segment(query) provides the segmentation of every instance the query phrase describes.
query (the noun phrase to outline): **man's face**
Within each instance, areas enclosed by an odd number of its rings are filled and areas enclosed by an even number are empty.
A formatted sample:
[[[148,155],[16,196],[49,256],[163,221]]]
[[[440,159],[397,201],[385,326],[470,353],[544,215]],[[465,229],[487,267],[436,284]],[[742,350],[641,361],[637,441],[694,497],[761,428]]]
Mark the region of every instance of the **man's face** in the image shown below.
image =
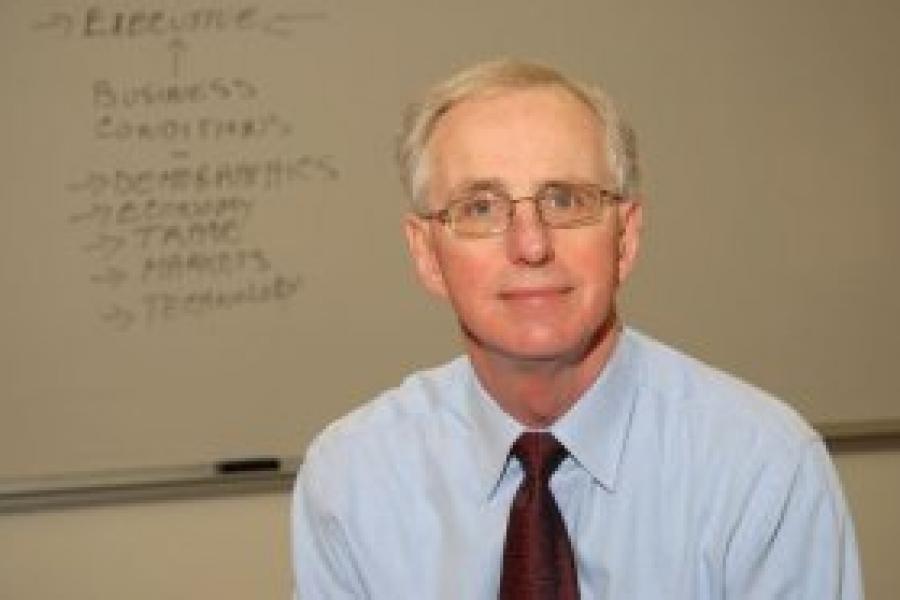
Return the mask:
[[[405,227],[419,278],[428,290],[451,301],[463,329],[470,354],[485,354],[516,359],[576,359],[584,353],[613,317],[615,291],[631,270],[636,252],[640,217],[640,205],[630,201],[608,208],[600,223],[569,229],[550,229],[541,224],[532,203],[518,203],[509,230],[497,236],[473,239],[457,237],[442,223],[410,216]],[[435,127],[428,148],[429,202],[432,209],[444,208],[454,191],[479,182],[501,183],[514,197],[531,196],[543,183],[560,181],[597,184],[615,191],[615,179],[609,171],[602,128],[591,110],[575,97],[557,87],[506,91],[462,101],[447,112]]]

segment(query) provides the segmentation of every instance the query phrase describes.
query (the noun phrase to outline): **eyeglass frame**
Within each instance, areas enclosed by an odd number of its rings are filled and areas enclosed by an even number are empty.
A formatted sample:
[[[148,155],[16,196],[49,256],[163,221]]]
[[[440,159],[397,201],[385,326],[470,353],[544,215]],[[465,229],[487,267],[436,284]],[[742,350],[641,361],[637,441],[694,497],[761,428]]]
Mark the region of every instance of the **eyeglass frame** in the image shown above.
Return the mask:
[[[535,193],[527,196],[514,197],[501,185],[493,185],[489,182],[466,187],[466,192],[489,191],[497,193],[508,205],[507,217],[502,229],[481,234],[460,233],[455,229],[450,213],[454,207],[471,199],[470,197],[459,197],[440,209],[429,212],[417,213],[420,218],[437,221],[448,228],[454,236],[469,239],[486,238],[501,235],[509,230],[514,219],[516,205],[523,202],[530,202],[534,204],[535,212],[543,226],[553,229],[571,229],[599,223],[603,217],[600,213],[593,217],[562,224],[553,224],[547,222],[539,201],[545,191],[555,186],[581,190],[588,189],[597,194],[601,208],[626,201],[624,194],[607,189],[598,184],[566,181],[548,181],[541,184]]]

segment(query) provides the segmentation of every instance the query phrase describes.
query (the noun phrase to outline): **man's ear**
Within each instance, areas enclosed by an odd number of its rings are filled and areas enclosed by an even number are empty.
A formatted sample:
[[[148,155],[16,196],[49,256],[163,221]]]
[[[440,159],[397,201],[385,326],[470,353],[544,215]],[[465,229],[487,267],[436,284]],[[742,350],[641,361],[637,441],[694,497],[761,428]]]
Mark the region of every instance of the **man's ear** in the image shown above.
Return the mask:
[[[643,212],[641,199],[637,197],[627,199],[618,206],[619,229],[618,234],[618,279],[620,284],[624,283],[634,268],[637,259],[641,232],[643,224]]]
[[[429,223],[417,215],[410,213],[404,217],[404,231],[407,243],[407,248],[413,263],[419,281],[428,292],[440,298],[447,298],[447,292],[440,264],[437,258]]]

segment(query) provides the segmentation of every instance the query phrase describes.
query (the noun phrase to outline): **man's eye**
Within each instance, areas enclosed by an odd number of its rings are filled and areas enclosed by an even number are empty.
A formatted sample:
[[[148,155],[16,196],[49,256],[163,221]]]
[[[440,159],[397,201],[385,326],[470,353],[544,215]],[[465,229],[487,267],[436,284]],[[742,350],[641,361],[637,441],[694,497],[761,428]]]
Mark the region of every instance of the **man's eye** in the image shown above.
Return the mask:
[[[459,213],[462,218],[481,218],[491,216],[497,212],[498,208],[498,202],[493,198],[484,196],[472,198],[462,203],[459,207]]]
[[[566,210],[577,209],[583,204],[583,200],[573,189],[562,186],[555,186],[546,188],[543,199],[545,207],[555,210]]]

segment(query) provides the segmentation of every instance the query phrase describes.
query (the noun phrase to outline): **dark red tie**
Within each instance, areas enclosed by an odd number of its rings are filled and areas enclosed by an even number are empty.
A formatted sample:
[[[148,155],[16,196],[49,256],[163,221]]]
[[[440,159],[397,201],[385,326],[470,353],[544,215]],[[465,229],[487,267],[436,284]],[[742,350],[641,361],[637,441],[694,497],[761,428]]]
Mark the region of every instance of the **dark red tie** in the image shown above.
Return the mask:
[[[579,596],[574,554],[563,520],[549,486],[551,475],[567,455],[567,451],[549,432],[526,432],[520,436],[511,449],[511,454],[522,462],[525,477],[513,500],[507,528],[499,596],[500,600],[577,600]]]

